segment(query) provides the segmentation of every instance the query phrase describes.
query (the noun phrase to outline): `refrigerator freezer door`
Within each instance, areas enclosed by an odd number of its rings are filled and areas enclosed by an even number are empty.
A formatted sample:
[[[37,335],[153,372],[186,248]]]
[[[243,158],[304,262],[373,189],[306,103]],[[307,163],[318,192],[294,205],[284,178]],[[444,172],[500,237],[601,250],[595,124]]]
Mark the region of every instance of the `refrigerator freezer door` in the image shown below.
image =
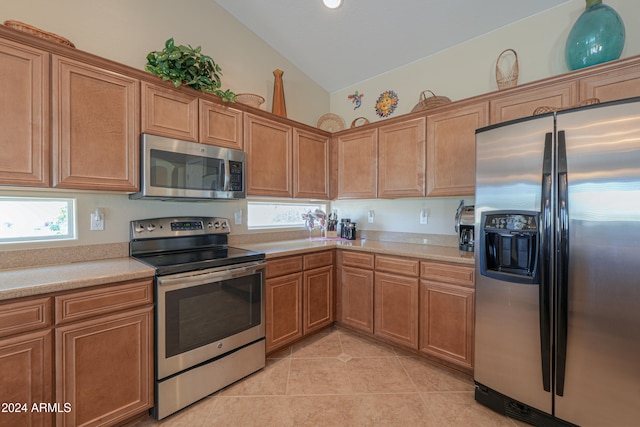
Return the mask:
[[[555,397],[555,416],[582,426],[631,426],[640,423],[640,134],[640,102],[626,102],[557,114],[557,129],[564,132],[566,137],[569,229],[568,292],[568,321],[566,367],[563,395]]]
[[[546,413],[552,414],[552,393],[544,390],[540,337],[540,285],[527,283],[512,283],[481,275],[478,252],[486,249],[479,246],[476,250],[476,313],[474,380],[500,393]],[[527,211],[537,213],[541,212],[543,158],[545,141],[554,130],[553,116],[543,116],[509,125],[480,131],[476,136],[476,196],[475,200],[476,236],[481,235],[480,224],[483,213],[494,211]]]

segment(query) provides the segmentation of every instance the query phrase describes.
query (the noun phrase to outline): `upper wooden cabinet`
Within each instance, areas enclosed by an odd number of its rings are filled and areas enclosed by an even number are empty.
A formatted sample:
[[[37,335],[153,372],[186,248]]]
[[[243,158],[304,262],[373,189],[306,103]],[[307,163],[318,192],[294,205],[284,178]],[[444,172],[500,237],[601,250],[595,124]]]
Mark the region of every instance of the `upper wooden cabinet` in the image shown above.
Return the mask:
[[[427,196],[450,196],[475,195],[475,129],[488,125],[489,102],[483,101],[434,113],[427,116]]]
[[[197,142],[198,138],[198,98],[194,95],[172,90],[142,81],[142,122],[141,127],[143,133],[149,133],[167,137]]]
[[[337,136],[338,176],[338,198],[375,198],[377,194],[377,140],[378,130],[373,128]]]
[[[545,86],[526,91],[520,91],[514,92],[509,95],[499,96],[490,101],[491,124],[493,124],[515,119],[531,116],[536,108],[544,106],[558,108],[570,107],[577,102],[577,82],[565,82],[558,84]]]
[[[330,150],[329,137],[293,128],[293,197],[300,198],[329,199],[329,160]]]
[[[0,122],[0,184],[9,185],[47,187],[50,182],[49,154],[50,140],[49,102],[50,98],[49,81],[49,54],[42,50],[0,39]]]
[[[140,97],[139,80],[78,61],[53,54],[52,59],[53,150],[54,186],[60,188],[124,191],[138,191],[138,156]]]
[[[251,114],[245,113],[244,123],[245,129],[245,148],[247,155],[247,163],[246,167],[247,175],[247,195],[286,197],[292,197],[292,127],[275,121]]]
[[[409,197],[420,197],[425,195],[426,131],[426,117],[418,118],[380,127],[378,131],[378,197],[382,198]]]
[[[243,146],[243,132],[242,111],[226,105],[221,105],[209,100],[199,97],[194,90],[193,94],[146,82],[142,82],[142,132],[173,138],[242,150]]]
[[[604,102],[633,97],[640,96],[640,67],[636,66],[629,66],[619,69],[615,69],[583,78],[579,80],[580,100],[592,98],[598,98],[600,102]]]

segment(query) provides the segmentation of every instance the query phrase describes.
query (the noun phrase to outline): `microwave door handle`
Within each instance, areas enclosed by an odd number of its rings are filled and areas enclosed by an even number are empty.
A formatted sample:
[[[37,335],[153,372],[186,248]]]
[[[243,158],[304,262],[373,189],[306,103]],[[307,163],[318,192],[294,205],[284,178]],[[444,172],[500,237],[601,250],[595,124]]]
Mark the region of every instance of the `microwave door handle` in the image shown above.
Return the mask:
[[[224,178],[224,182],[223,191],[229,191],[229,188],[231,179],[230,168],[229,159],[225,159],[224,162],[223,166]]]

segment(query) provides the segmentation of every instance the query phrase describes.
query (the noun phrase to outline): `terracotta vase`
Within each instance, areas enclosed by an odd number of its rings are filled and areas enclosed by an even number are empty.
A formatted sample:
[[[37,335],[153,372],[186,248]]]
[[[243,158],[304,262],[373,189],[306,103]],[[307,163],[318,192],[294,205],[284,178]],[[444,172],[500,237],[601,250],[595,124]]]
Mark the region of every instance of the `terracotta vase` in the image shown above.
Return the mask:
[[[272,113],[279,116],[287,118],[282,76],[284,71],[277,69],[272,72],[275,76],[274,83],[274,87],[272,107]]]

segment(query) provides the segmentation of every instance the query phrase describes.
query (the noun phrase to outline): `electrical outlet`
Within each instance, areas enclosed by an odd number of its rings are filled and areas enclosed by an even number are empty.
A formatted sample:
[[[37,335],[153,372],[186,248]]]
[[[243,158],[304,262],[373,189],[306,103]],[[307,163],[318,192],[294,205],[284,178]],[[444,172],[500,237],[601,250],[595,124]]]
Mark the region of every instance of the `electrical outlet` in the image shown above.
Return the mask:
[[[374,210],[369,210],[368,213],[368,223],[374,223],[374,218],[375,214]]]
[[[234,213],[234,224],[237,225],[241,225],[242,223],[242,210],[240,209]]]
[[[427,210],[423,209],[420,212],[419,223],[425,225],[423,224],[428,224],[428,214]]]
[[[95,231],[100,231],[104,230],[104,215],[102,211],[98,208],[96,208],[94,212],[91,213],[91,215],[90,230]]]

